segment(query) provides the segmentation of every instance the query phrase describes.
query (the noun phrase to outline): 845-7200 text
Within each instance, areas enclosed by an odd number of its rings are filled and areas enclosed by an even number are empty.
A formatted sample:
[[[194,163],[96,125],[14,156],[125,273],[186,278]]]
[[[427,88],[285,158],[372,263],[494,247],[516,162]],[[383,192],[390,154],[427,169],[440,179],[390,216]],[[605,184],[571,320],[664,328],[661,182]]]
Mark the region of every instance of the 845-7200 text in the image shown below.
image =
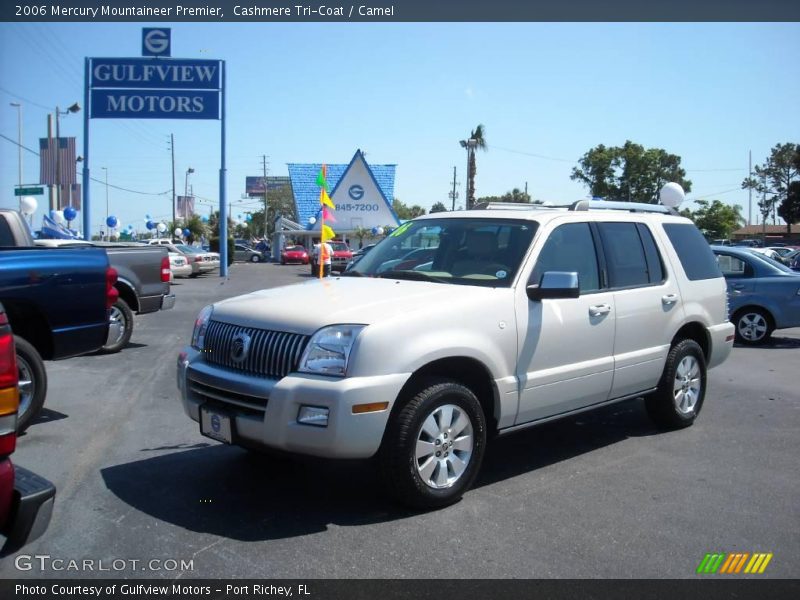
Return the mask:
[[[377,212],[379,208],[378,204],[342,204],[340,203],[336,205],[336,210],[340,212],[346,211],[359,212]]]

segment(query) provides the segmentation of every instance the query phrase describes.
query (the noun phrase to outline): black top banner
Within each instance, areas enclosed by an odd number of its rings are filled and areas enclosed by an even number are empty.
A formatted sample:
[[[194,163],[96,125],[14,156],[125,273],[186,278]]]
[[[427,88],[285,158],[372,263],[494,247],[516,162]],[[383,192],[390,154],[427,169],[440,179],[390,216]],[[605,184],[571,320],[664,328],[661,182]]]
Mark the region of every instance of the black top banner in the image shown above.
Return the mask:
[[[0,7],[0,20],[26,22],[145,22],[152,23],[175,22],[554,22],[634,22],[657,21],[684,22],[710,21],[727,22],[757,22],[800,21],[800,2],[795,0],[629,0],[358,0],[354,3],[345,3],[339,0],[184,0],[179,2],[158,0],[117,0],[104,2],[96,0],[54,0],[33,2],[29,0],[6,0]]]

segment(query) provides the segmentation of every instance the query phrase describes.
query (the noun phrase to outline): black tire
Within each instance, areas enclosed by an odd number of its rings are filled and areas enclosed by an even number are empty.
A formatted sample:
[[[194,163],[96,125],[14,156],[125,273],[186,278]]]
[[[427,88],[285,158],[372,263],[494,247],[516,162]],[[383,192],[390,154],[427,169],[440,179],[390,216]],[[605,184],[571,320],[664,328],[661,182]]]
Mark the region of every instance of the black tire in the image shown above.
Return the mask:
[[[661,429],[678,429],[692,425],[702,409],[707,386],[706,362],[702,349],[694,340],[684,339],[672,347],[668,355],[664,371],[656,391],[645,399],[646,410],[655,424]]]
[[[119,321],[122,325],[122,333],[116,340],[108,341],[108,343],[101,348],[100,353],[109,354],[118,352],[128,344],[132,335],[134,317],[132,311],[124,300],[119,298],[112,306],[109,318],[111,324],[115,321]]]
[[[32,345],[22,338],[15,335],[16,357],[20,383],[20,403],[17,421],[17,433],[22,433],[39,414],[44,406],[47,390],[47,376],[44,364],[38,352]]]
[[[199,274],[199,272],[195,273],[194,271],[193,273],[189,275],[189,278],[197,278]]]
[[[770,338],[774,329],[774,325],[771,315],[766,311],[760,308],[754,307],[740,309],[734,316],[733,322],[735,326],[736,341],[742,344],[754,346],[766,343]]]
[[[415,508],[430,509],[443,507],[457,502],[471,486],[480,468],[486,446],[486,422],[482,407],[472,391],[458,382],[444,379],[424,381],[423,387],[411,397],[390,417],[378,457],[386,490],[399,501]],[[426,442],[439,454],[419,458],[417,453],[418,441]],[[438,429],[438,437],[429,434],[423,426],[431,418]],[[471,429],[471,450],[452,446],[464,445],[470,434],[454,437]],[[450,424],[442,427],[447,418],[437,411],[446,411],[451,407]],[[468,426],[454,433],[464,415],[468,420]],[[466,465],[461,468],[454,458]],[[436,479],[442,484],[435,488]],[[449,481],[452,467],[453,481]]]

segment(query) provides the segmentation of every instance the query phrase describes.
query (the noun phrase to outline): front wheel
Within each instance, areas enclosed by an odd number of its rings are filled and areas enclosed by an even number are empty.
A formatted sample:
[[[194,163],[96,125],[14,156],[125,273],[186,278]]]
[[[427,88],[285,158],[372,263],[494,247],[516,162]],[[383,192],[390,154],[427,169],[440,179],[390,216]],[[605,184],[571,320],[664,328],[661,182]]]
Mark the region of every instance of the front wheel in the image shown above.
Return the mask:
[[[133,313],[125,301],[120,298],[112,305],[109,318],[109,330],[106,344],[102,347],[100,351],[107,354],[118,352],[128,344],[132,335],[133,327]]]
[[[702,408],[707,382],[705,357],[701,348],[694,340],[684,339],[673,346],[668,355],[664,371],[656,391],[645,399],[647,412],[657,426],[664,429],[677,429],[692,425]]]
[[[260,261],[261,259],[259,255],[252,255],[250,258],[250,262],[255,263],[261,262]]]
[[[29,426],[31,422],[41,411],[44,405],[47,389],[47,376],[44,364],[38,352],[30,343],[18,336],[14,336],[19,383],[19,403],[17,423],[17,432],[21,433]]]
[[[453,380],[432,380],[417,393],[389,420],[379,456],[382,473],[387,490],[400,501],[413,507],[427,509],[443,507],[458,501],[471,486],[480,468],[486,444],[486,425],[483,410],[475,394],[468,388]]]
[[[734,323],[736,327],[736,338],[738,342],[749,345],[759,345],[765,343],[771,336],[773,329],[771,318],[766,312],[758,308],[751,308],[738,311],[734,318]]]

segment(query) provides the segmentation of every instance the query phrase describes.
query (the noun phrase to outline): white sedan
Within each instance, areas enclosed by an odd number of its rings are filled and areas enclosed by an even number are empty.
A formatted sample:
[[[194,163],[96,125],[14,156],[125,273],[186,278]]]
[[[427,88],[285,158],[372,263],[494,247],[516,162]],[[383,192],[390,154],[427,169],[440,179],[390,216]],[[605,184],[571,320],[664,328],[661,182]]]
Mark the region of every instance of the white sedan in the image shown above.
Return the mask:
[[[189,277],[192,273],[192,266],[188,261],[185,255],[177,252],[169,252],[170,268],[172,277]]]

